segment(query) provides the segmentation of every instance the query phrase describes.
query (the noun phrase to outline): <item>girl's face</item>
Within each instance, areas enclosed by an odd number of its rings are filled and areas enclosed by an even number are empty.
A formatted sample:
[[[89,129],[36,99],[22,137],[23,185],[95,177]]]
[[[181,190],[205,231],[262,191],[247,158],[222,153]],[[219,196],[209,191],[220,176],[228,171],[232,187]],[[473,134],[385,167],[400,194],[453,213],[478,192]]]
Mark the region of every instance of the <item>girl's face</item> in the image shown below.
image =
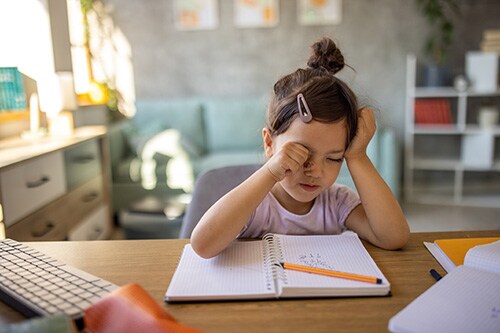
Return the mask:
[[[286,177],[273,188],[272,193],[283,206],[293,213],[304,214],[309,211],[316,197],[323,191],[331,187],[337,178],[341,168],[347,140],[347,132],[345,120],[333,123],[324,123],[313,120],[306,124],[297,117],[284,133],[272,138],[271,154],[268,153],[268,158],[278,151],[287,142],[293,142],[301,144],[309,150],[309,158],[299,171],[292,175]]]

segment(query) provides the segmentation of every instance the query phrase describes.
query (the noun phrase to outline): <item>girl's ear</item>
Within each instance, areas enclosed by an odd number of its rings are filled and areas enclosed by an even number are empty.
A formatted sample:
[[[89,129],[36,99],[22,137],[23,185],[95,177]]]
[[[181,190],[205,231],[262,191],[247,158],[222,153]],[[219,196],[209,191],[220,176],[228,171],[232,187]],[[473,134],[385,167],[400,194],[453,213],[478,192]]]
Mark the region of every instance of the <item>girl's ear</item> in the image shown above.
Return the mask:
[[[270,130],[267,128],[263,128],[262,132],[263,142],[264,149],[266,157],[269,158],[273,156],[273,139]]]

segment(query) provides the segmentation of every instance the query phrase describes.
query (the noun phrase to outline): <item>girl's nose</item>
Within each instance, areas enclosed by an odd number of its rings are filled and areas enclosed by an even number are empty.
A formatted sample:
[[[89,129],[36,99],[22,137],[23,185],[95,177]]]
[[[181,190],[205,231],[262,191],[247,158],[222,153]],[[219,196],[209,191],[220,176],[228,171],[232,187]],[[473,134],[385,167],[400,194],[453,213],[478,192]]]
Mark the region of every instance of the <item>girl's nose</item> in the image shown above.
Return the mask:
[[[304,167],[304,171],[308,177],[309,176],[315,177],[319,175],[320,173],[321,172],[319,166],[318,168],[318,164],[311,159],[310,159],[306,161],[303,166]]]
[[[307,170],[313,168],[314,166],[314,162],[311,160],[307,160],[304,164],[304,168]]]

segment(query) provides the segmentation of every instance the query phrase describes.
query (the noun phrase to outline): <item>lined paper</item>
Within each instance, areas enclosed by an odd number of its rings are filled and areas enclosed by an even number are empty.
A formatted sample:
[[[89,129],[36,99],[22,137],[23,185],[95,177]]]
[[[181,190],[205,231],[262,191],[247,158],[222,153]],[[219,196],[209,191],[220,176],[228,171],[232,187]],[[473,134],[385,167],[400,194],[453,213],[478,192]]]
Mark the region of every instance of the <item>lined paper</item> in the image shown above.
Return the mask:
[[[470,249],[467,253],[465,257],[464,264],[470,267],[489,271],[500,275],[500,240],[492,243],[481,245],[476,246]]]
[[[228,299],[232,295],[237,295],[239,299],[267,298],[275,296],[274,285],[271,290],[267,284],[263,256],[262,242],[236,242],[218,256],[210,259],[201,258],[195,253],[190,244],[185,245],[180,261],[166,294],[166,301],[176,300],[205,299],[209,300]]]
[[[500,332],[500,276],[494,273],[479,270],[461,265],[449,273],[417,298],[389,321],[389,330],[393,332],[440,332],[444,333],[469,332],[475,332],[496,333]]]
[[[320,294],[328,290],[337,294],[343,291],[353,294],[353,290],[358,290],[360,294],[367,295],[372,290],[380,294],[380,289],[387,289],[388,294],[390,287],[389,283],[366,250],[355,233],[348,232],[340,235],[326,237],[322,236],[309,236],[305,239],[303,236],[277,235],[281,246],[283,261],[290,263],[345,272],[377,277],[382,279],[383,284],[379,285],[363,282],[308,273],[286,270],[286,280],[282,285],[282,293],[284,297],[289,292],[297,295],[300,289],[304,289],[304,293],[310,294],[314,288]]]

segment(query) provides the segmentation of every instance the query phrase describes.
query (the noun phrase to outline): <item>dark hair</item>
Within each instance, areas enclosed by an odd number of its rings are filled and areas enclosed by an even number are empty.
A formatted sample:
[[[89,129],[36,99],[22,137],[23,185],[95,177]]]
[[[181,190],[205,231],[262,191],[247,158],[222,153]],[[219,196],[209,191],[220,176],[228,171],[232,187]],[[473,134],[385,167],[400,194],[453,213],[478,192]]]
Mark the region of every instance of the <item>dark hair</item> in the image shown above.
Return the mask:
[[[274,86],[274,92],[267,111],[266,124],[272,135],[279,135],[286,131],[294,119],[298,117],[297,94],[302,93],[311,111],[314,120],[327,123],[340,121],[346,118],[347,130],[347,147],[356,134],[358,115],[358,103],[355,95],[349,87],[341,80],[334,75],[345,66],[343,55],[331,39],[325,37],[311,46],[313,51],[308,61],[306,69],[300,69],[279,79]]]

